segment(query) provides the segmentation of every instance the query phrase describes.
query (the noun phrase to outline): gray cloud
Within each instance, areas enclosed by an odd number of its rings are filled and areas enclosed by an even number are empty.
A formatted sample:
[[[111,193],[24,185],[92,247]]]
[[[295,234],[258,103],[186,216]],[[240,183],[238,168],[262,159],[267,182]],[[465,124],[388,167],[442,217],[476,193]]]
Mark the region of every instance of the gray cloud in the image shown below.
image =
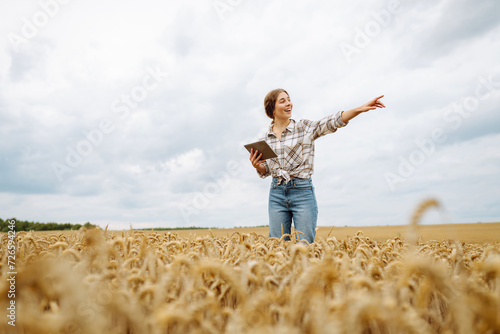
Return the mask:
[[[490,198],[498,198],[498,170],[478,168],[496,164],[492,148],[499,143],[497,93],[481,102],[477,109],[455,129],[443,117],[447,107],[473,95],[480,78],[493,72],[500,43],[481,44],[497,25],[493,17],[495,2],[435,2],[401,3],[405,10],[348,64],[338,46],[352,37],[353,28],[363,28],[375,12],[387,7],[387,2],[344,4],[340,2],[300,3],[243,2],[228,11],[223,20],[211,3],[172,5],[151,0],[145,3],[124,2],[118,13],[113,13],[114,5],[97,10],[85,5],[62,12],[54,24],[70,24],[82,11],[96,18],[90,27],[82,20],[68,38],[63,29],[48,30],[30,41],[29,47],[20,53],[5,51],[11,66],[0,66],[0,160],[0,190],[3,202],[0,215],[45,221],[91,221],[123,228],[134,226],[181,226],[193,224],[208,226],[261,225],[267,223],[267,195],[269,180],[260,180],[248,162],[248,155],[241,145],[258,137],[270,124],[262,109],[264,95],[273,88],[284,87],[293,95],[294,117],[315,119],[362,104],[382,92],[388,108],[360,116],[343,129],[318,141],[315,181],[320,207],[320,225],[368,225],[406,223],[410,212],[421,198],[431,193],[443,199],[457,221],[500,217]],[[445,130],[447,139],[392,191],[384,178],[386,172],[398,173],[400,158],[408,159],[419,148],[414,141],[428,138],[438,126]],[[170,74],[123,118],[113,112],[113,102],[143,83],[147,67],[159,67]],[[65,164],[69,148],[76,151],[88,132],[97,129],[102,119],[110,119],[115,127],[59,181],[52,165],[54,161]],[[192,204],[195,197],[205,196],[209,200],[186,221],[179,208]],[[465,205],[469,189],[475,190],[474,207]],[[463,46],[470,42],[485,48],[480,54]],[[147,13],[147,25],[136,15],[138,9]],[[230,175],[227,165],[234,162],[239,170]]]
[[[413,15],[420,18],[418,23],[412,31],[411,46],[406,54],[408,56],[407,61],[410,65],[429,66],[432,62],[449,54],[457,48],[466,48],[473,42],[475,38],[485,35],[500,24],[497,13],[500,9],[500,5],[497,1],[491,0],[478,2],[469,0],[459,0],[461,1],[433,2],[418,6],[413,11],[409,11],[407,15]],[[425,16],[431,17],[430,21],[425,20]]]

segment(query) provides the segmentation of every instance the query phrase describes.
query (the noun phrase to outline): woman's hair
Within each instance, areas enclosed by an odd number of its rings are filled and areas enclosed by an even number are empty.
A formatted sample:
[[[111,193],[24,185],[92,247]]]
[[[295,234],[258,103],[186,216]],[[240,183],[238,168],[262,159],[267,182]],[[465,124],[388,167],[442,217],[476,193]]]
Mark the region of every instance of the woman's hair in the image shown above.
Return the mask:
[[[280,93],[285,92],[289,96],[288,92],[283,89],[278,88],[271,91],[267,94],[264,100],[264,104],[265,110],[266,113],[269,118],[274,119],[274,115],[273,114],[275,107],[277,99]]]

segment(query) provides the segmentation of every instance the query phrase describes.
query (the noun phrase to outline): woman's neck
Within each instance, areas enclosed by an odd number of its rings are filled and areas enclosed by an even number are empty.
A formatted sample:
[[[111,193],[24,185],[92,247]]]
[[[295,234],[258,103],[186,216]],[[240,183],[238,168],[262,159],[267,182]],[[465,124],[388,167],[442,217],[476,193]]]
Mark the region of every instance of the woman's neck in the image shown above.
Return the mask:
[[[274,119],[273,130],[273,132],[277,137],[280,141],[281,139],[281,137],[284,130],[290,123],[290,119]]]
[[[290,119],[281,119],[275,118],[274,121],[274,127],[275,127],[282,130],[286,128],[290,123]]]

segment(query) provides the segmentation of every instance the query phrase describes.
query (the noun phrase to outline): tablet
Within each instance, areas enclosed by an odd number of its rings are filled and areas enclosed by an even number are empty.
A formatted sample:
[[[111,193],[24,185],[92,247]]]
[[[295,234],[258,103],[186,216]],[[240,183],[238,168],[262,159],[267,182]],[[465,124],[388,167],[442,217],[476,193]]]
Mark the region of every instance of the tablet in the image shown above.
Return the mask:
[[[275,152],[272,149],[267,143],[267,142],[263,140],[261,141],[260,141],[244,145],[248,152],[251,152],[251,149],[258,150],[259,154],[263,153],[261,160],[266,160],[272,158],[276,158],[277,156]]]

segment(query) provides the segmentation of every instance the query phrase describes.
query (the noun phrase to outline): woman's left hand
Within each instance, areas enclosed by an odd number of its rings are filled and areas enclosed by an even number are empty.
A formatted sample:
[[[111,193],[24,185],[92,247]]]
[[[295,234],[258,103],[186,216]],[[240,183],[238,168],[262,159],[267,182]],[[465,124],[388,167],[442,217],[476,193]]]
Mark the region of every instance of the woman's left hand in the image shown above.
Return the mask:
[[[381,95],[373,99],[359,107],[346,111],[342,112],[341,116],[343,121],[347,123],[350,120],[363,112],[367,112],[367,111],[376,109],[377,108],[385,108],[385,106],[382,102],[378,101],[385,95]]]
[[[373,99],[359,107],[358,108],[359,113],[364,112],[371,110],[373,110],[377,108],[385,108],[385,105],[380,101],[379,100],[385,95],[381,95]]]

